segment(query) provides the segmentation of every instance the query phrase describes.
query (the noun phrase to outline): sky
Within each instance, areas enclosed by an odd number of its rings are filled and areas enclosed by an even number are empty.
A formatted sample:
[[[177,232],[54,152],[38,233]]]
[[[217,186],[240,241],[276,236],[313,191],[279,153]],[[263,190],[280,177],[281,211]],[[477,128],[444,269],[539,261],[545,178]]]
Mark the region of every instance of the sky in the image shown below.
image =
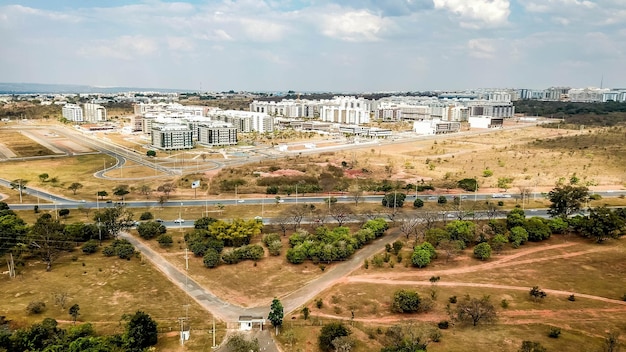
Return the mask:
[[[626,0],[199,0],[191,1],[137,0],[0,0],[0,82],[62,84],[183,89],[195,91],[296,91],[371,92],[394,91],[455,90],[481,88],[523,88],[542,89],[554,86],[585,87],[626,87]]]

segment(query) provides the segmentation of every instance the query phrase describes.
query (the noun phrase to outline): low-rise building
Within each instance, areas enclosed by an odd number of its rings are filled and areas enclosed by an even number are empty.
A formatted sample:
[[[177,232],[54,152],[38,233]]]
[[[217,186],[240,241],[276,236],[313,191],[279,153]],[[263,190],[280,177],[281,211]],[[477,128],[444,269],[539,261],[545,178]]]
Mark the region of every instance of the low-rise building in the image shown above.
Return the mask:
[[[163,125],[153,124],[151,132],[151,141],[152,147],[162,150],[171,150],[192,149],[194,146],[192,130],[187,125],[171,124]]]

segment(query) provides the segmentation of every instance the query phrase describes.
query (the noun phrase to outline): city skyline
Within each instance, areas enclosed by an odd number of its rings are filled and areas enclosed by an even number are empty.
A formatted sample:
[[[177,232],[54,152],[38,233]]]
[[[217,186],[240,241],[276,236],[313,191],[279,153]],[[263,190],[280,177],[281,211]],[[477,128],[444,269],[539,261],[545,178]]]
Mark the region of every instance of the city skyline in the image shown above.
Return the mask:
[[[234,90],[261,91],[381,91],[454,90],[482,87],[543,88],[558,85],[576,87],[600,86],[615,87],[624,86],[626,51],[626,3],[616,0],[484,0],[288,1],[138,1],[124,0],[83,2],[66,0],[61,1],[27,0],[19,2],[0,0],[0,34],[6,54],[0,60],[1,81],[55,84],[79,84],[99,86],[133,86],[213,91]]]

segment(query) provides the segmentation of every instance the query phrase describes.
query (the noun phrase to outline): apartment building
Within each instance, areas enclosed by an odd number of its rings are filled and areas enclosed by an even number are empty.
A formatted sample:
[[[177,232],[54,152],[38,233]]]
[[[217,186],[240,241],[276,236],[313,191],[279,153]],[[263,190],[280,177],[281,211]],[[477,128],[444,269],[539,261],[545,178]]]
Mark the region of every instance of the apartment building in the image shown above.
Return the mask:
[[[84,120],[91,122],[103,122],[107,120],[107,113],[106,108],[98,104],[92,103],[86,103],[83,105],[84,113]]]
[[[212,122],[210,123],[202,123],[198,124],[198,143],[207,146],[214,146],[237,145],[237,129],[228,123]]]
[[[241,111],[235,110],[218,110],[216,111],[209,111],[208,115],[211,119],[229,123],[239,131],[243,133],[256,132],[260,133],[271,132],[274,130],[274,119],[266,113]]]
[[[62,108],[62,116],[66,119],[70,121],[77,122],[84,122],[83,111],[81,107],[79,105],[75,104],[65,104]]]
[[[328,100],[321,100],[320,119],[323,121],[344,124],[353,124],[358,125],[368,123],[370,122],[371,103],[369,100],[362,98],[341,96]]]
[[[153,123],[151,133],[151,143],[152,147],[162,150],[171,150],[192,149],[194,146],[192,130],[187,125],[173,124],[168,124],[162,125]]]

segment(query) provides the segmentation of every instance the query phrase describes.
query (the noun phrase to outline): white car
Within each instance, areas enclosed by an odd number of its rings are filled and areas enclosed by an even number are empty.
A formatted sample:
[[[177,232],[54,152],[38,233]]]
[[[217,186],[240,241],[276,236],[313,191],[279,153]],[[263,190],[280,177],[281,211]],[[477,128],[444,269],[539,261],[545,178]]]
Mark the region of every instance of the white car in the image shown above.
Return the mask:
[[[238,203],[243,203],[246,201],[244,199],[240,199],[239,201],[238,199]]]
[[[174,223],[180,223],[178,224],[183,223],[186,221],[184,219],[180,218],[177,219],[176,220],[175,218]]]

